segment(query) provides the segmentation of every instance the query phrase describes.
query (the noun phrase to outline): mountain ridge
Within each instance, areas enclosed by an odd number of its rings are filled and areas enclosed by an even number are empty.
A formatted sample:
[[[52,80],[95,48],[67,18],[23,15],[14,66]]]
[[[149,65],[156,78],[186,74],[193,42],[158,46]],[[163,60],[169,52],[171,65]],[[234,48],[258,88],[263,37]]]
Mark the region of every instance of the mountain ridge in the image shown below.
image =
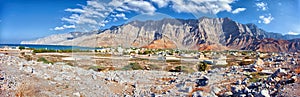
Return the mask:
[[[198,19],[171,19],[167,18],[160,20],[152,21],[154,20],[142,21],[134,21],[118,26],[114,26],[108,29],[87,35],[83,34],[79,34],[81,36],[69,35],[67,39],[60,41],[56,41],[44,39],[33,41],[26,42],[25,40],[22,44],[37,44],[41,43],[46,44],[52,43],[57,44],[69,45],[84,46],[90,46],[94,47],[99,46],[113,46],[136,47],[163,48],[167,43],[171,48],[184,49],[191,49],[202,50],[200,46],[205,46],[206,48],[215,49],[218,47],[230,49],[247,50],[261,50],[256,48],[257,44],[266,43],[260,40],[269,41],[274,41],[269,39],[282,40],[288,41],[282,43],[288,43],[292,50],[283,50],[285,51],[297,51],[299,46],[295,45],[300,41],[289,41],[299,36],[293,36],[293,38],[289,38],[285,35],[279,34],[275,34],[272,32],[267,32],[253,24],[242,24],[235,21],[229,18],[213,18],[203,17]],[[277,52],[282,50],[276,49]]]

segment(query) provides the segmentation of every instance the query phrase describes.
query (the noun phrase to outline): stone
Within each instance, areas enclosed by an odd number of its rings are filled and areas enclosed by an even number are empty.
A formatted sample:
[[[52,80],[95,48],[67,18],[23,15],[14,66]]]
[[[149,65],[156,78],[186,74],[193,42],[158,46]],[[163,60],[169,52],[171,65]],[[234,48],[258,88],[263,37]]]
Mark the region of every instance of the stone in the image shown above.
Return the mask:
[[[77,97],[81,97],[81,94],[78,92],[72,94]]]
[[[48,74],[44,74],[42,75],[44,79],[48,80],[51,79],[51,75],[50,77]]]
[[[188,92],[192,92],[193,91],[193,87],[192,86],[188,88]]]
[[[192,96],[195,97],[202,97],[203,96],[203,92],[201,91],[195,91],[197,92],[193,92]]]
[[[248,84],[249,78],[245,78],[242,82],[243,85],[247,85]]]
[[[247,95],[245,94],[240,94],[239,97],[247,97]]]
[[[76,75],[75,80],[77,80],[77,81],[81,80],[81,78],[77,76]]]
[[[59,76],[56,76],[54,79],[54,80],[59,82],[64,80],[63,79],[63,78]]]
[[[0,77],[0,80],[4,80],[4,77]]]
[[[212,89],[212,93],[213,92],[216,94],[220,93],[222,90],[221,89],[217,87],[213,87]]]
[[[261,96],[266,97],[270,97],[269,91],[265,89],[263,89],[260,93]]]
[[[238,93],[239,91],[237,87],[235,86],[231,86],[231,91],[234,93]]]
[[[296,81],[297,81],[297,75],[296,77],[295,75],[290,78]]]
[[[270,70],[262,70],[261,73],[263,74],[270,75],[274,73]]]
[[[95,80],[97,79],[97,76],[93,74],[92,75],[92,79]]]
[[[27,66],[22,69],[27,73],[33,73],[34,71],[35,70],[31,67]]]
[[[195,81],[196,85],[196,87],[200,86],[204,86],[208,85],[209,82],[207,78],[205,77],[202,79],[198,79]]]
[[[258,58],[254,63],[254,64],[261,65],[259,66],[264,65],[264,61],[262,59]]]
[[[227,93],[226,91],[223,95],[226,97],[234,95],[233,94],[233,93],[229,91]]]
[[[252,91],[248,88],[246,86],[243,90],[244,93],[248,93]]]
[[[280,68],[281,69],[278,69],[270,76],[274,78],[275,77],[282,75],[286,75],[287,74],[287,70],[286,72],[285,70]]]
[[[236,85],[241,85],[242,83],[242,81],[241,80],[237,80],[236,83]]]

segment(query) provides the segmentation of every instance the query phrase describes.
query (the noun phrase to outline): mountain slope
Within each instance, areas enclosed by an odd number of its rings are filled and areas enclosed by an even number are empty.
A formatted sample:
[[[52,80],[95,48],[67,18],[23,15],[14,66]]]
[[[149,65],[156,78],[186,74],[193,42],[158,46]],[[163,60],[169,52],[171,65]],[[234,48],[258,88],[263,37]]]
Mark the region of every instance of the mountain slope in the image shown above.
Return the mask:
[[[203,17],[199,19],[191,19],[187,20],[177,19],[165,19],[157,21],[151,21],[151,20],[143,22],[139,21],[135,21],[119,26],[115,26],[105,30],[100,33],[82,34],[79,36],[69,38],[68,34],[63,37],[58,36],[57,40],[52,36],[41,39],[35,41],[25,42],[21,42],[24,43],[61,44],[66,45],[89,46],[112,46],[135,47],[160,48],[173,48],[184,49],[207,50],[212,50],[220,48],[219,50],[230,49],[250,50],[275,51],[296,51],[299,47],[299,41],[294,40],[288,41],[283,39],[289,39],[284,35],[267,32],[259,28],[253,24],[242,24],[234,21],[228,18],[211,18]],[[270,43],[267,41],[270,41],[272,48],[262,48],[264,44]],[[266,38],[271,38],[275,40],[265,39]],[[283,40],[277,40],[282,38]],[[286,41],[281,43],[280,41]],[[280,45],[283,43],[285,45]]]

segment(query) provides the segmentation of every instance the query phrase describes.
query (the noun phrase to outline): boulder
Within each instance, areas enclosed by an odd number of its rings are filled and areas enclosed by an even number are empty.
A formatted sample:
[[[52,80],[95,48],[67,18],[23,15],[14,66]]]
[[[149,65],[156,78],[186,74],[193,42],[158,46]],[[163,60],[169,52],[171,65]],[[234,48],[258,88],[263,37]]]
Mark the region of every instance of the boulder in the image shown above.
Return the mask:
[[[201,79],[196,79],[195,84],[196,82],[196,87],[200,86],[204,86],[208,85],[209,82],[207,77],[205,77]]]
[[[261,65],[259,66],[264,65],[264,61],[262,59],[258,58],[254,63],[254,64]]]
[[[270,97],[269,91],[267,89],[263,89],[260,93],[261,96],[264,97]]]
[[[280,68],[281,69],[277,69],[271,76],[273,78],[280,76],[286,75],[287,74],[287,70],[286,72],[285,70]]]

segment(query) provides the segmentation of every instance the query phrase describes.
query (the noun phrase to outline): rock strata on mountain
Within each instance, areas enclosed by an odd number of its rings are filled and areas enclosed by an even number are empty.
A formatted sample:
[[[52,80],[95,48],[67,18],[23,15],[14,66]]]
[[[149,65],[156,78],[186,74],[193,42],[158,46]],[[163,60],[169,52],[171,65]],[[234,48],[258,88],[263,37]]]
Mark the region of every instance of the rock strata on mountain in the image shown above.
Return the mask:
[[[21,42],[24,44],[58,44],[65,45],[88,46],[94,47],[97,46],[112,46],[135,47],[158,48],[174,48],[183,49],[206,50],[213,50],[218,48],[218,50],[238,49],[239,50],[251,50],[279,52],[288,51],[297,51],[299,48],[299,41],[293,40],[287,40],[285,39],[297,38],[297,36],[290,36],[267,32],[259,28],[253,24],[242,24],[234,21],[229,18],[211,18],[203,17],[199,19],[191,19],[187,20],[177,19],[165,19],[157,21],[152,21],[152,20],[141,22],[143,21],[135,21],[124,24],[119,26],[115,26],[105,30],[98,33],[82,34],[79,36],[75,36],[70,34],[66,34],[54,35],[44,38],[33,41]]]

